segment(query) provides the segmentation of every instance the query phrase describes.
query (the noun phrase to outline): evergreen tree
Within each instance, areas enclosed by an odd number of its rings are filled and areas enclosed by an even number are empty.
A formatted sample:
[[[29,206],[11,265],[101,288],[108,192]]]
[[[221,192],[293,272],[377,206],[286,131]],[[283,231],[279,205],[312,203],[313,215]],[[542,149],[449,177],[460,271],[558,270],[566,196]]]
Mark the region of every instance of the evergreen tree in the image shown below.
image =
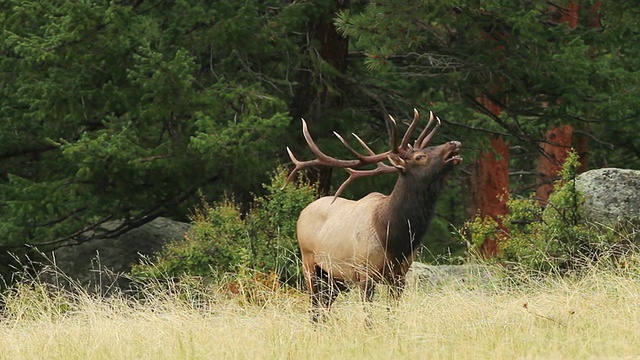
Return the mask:
[[[290,122],[289,109],[295,73],[301,63],[298,45],[304,35],[306,22],[315,12],[315,4],[284,4],[279,1],[208,2],[204,1],[17,1],[8,0],[0,5],[2,31],[0,57],[0,108],[2,113],[0,135],[0,243],[10,250],[28,242],[44,250],[101,236],[115,236],[161,215],[185,218],[198,190],[215,199],[225,192],[247,195],[258,190],[276,163],[275,151],[283,151],[282,139]],[[124,219],[123,226],[107,233],[94,231],[102,221]]]
[[[460,108],[472,108],[490,116],[492,124],[488,125],[486,117],[467,113],[467,123],[462,116],[450,116],[467,126],[482,127],[509,134],[514,141],[524,143],[539,140],[547,125],[565,123],[580,125],[587,122],[593,126],[593,136],[616,145],[616,153],[638,167],[637,140],[621,142],[613,134],[637,125],[640,66],[637,43],[640,31],[637,19],[640,8],[626,1],[580,1],[580,22],[573,28],[557,19],[570,1],[555,2],[551,5],[545,1],[473,1],[463,5],[456,1],[391,0],[370,2],[359,12],[345,10],[336,21],[343,32],[355,39],[354,44],[367,54],[366,63],[371,69],[384,74],[390,86],[396,84],[414,98],[438,102],[449,107],[452,115],[462,115]],[[485,95],[504,110],[501,117],[491,116],[477,99]],[[593,21],[601,22],[601,26],[594,26]]]

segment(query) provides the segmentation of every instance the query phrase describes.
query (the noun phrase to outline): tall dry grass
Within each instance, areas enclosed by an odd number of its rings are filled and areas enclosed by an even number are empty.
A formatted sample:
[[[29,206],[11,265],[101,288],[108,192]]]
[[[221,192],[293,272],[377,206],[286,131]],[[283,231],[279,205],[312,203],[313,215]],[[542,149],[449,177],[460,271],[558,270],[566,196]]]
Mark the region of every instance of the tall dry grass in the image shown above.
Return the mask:
[[[307,298],[304,294],[283,290],[268,292],[259,303],[248,303],[242,295],[229,295],[226,291],[198,289],[188,291],[175,284],[148,290],[136,300],[122,296],[95,296],[79,289],[67,291],[35,281],[15,287],[4,296],[5,307],[0,322],[0,358],[7,359],[414,359],[607,359],[640,358],[640,281],[637,273],[595,269],[585,276],[573,279],[519,279],[514,283],[499,277],[497,281],[410,286],[399,303],[391,305],[383,296],[368,307],[372,321],[369,327],[365,326],[365,310],[357,295],[353,293],[340,297],[326,322],[315,326],[309,322]]]

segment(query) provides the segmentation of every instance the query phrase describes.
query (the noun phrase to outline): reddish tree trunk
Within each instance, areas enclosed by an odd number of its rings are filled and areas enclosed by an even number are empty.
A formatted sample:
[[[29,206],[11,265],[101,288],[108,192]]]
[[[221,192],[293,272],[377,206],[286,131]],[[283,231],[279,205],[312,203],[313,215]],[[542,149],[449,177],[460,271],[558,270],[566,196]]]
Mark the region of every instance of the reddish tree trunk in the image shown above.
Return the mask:
[[[564,7],[561,12],[560,21],[562,23],[567,22],[570,28],[574,28],[578,25],[579,15],[579,4],[576,2],[571,2]]]
[[[538,176],[537,183],[537,190],[536,194],[539,199],[544,200],[548,200],[549,196],[553,190],[553,181],[557,179],[559,172],[571,149],[573,133],[573,128],[570,124],[558,127],[554,127],[546,132],[544,138],[545,142],[541,143],[541,151],[537,161],[537,172]]]
[[[502,230],[506,231],[501,223],[501,217],[507,213],[506,201],[509,193],[509,151],[508,144],[500,137],[491,137],[490,142],[491,148],[481,153],[479,157],[475,160],[471,175],[472,201],[471,217],[478,215],[484,217],[489,216],[497,222]],[[482,256],[486,258],[494,256],[499,252],[497,240],[493,239],[485,239],[479,249]],[[497,116],[501,114],[501,108],[486,97],[478,99],[485,109]]]
[[[550,194],[553,190],[553,182],[562,166],[572,145],[573,129],[572,125],[563,125],[565,126],[551,128],[546,133],[544,138],[545,142],[541,146],[541,152],[538,157],[537,164],[538,179],[537,196],[542,200],[548,200]],[[559,9],[560,16],[558,18],[558,22],[563,23],[567,22],[570,28],[574,28],[578,25],[579,19],[579,4],[574,1]],[[587,134],[577,137],[577,151],[579,155],[580,167],[580,172],[588,170],[588,149],[589,139]],[[596,2],[590,7],[587,21],[589,26],[596,27],[600,27],[599,11],[601,6],[601,2]],[[589,131],[589,126],[584,126],[585,133]],[[591,50],[595,52],[596,48]]]
[[[509,188],[508,170],[509,152],[508,144],[500,137],[494,137],[490,139],[491,149],[483,152],[475,161],[472,173],[473,202],[477,211],[476,215],[483,217],[490,216],[497,222],[503,230],[500,217],[507,213],[506,200],[508,196]],[[483,243],[480,247],[480,253],[485,257],[490,257],[498,254],[498,244],[496,240],[492,239],[485,239]]]
[[[540,153],[537,160],[537,173],[536,186],[537,184],[536,196],[544,203],[548,200],[549,196],[553,191],[553,182],[557,177],[562,165],[566,159],[567,150],[571,148],[573,129],[570,125],[566,125],[560,128],[556,127],[548,129],[544,136],[544,141],[540,147]],[[563,7],[551,5],[559,10],[557,20],[558,23],[567,23],[571,29],[575,28],[578,23],[579,7],[576,2],[572,2]]]
[[[588,170],[588,158],[589,142],[590,138],[587,134],[589,133],[590,129],[588,125],[586,125],[583,130],[585,133],[577,135],[576,140],[576,150],[579,157],[580,166],[578,170],[580,173],[584,172]]]

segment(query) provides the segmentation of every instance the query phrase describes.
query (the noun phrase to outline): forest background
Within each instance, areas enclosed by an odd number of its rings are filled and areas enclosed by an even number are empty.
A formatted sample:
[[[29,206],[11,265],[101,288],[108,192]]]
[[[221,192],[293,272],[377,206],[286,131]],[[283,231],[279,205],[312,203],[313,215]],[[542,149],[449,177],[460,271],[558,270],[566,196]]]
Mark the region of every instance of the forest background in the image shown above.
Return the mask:
[[[496,196],[506,191],[512,196],[535,194],[543,200],[567,149],[577,148],[582,169],[609,167],[640,169],[640,45],[640,9],[633,1],[411,1],[312,1],[247,0],[243,1],[4,1],[0,3],[0,249],[3,254],[33,247],[45,251],[102,237],[115,237],[161,216],[185,221],[200,201],[216,201],[231,195],[246,211],[265,190],[263,185],[277,166],[290,164],[284,147],[288,146],[303,158],[311,158],[301,133],[300,118],[306,119],[315,138],[326,152],[345,159],[349,154],[331,133],[356,133],[379,151],[388,146],[387,115],[403,120],[410,118],[415,107],[424,115],[433,110],[444,122],[432,144],[454,139],[463,142],[465,162],[458,168],[438,206],[437,217],[427,239],[427,254],[456,253],[465,247],[455,231],[476,214],[493,216],[506,210]],[[373,190],[389,193],[395,178],[388,176],[357,181],[343,195],[355,199]],[[324,194],[343,181],[347,174],[322,168],[310,174]],[[117,229],[97,231],[105,221],[125,220]],[[490,244],[482,250],[490,254],[496,250]]]

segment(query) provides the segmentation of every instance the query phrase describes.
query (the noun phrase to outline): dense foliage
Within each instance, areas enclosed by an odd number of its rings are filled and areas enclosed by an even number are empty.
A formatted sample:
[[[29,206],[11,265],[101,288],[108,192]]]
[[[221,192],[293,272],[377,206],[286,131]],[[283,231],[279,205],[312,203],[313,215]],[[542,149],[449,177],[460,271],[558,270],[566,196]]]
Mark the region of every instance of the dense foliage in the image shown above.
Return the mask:
[[[207,2],[192,1],[108,2],[85,1],[69,2],[5,1],[2,6],[1,94],[2,128],[0,133],[1,216],[0,227],[2,244],[49,244],[53,246],[76,240],[94,225],[111,218],[127,218],[125,231],[161,214],[182,217],[197,197],[198,188],[215,199],[225,192],[243,194],[256,190],[277,161],[272,154],[289,123],[287,94],[291,83],[285,81],[291,68],[298,65],[297,37],[289,38],[291,31],[304,22],[306,6],[284,7],[261,1],[243,3],[231,2],[212,6]]]
[[[291,184],[285,187],[286,171],[282,169],[272,176],[271,183],[264,186],[268,194],[257,198],[254,205],[243,218],[238,204],[228,199],[210,205],[205,202],[197,209],[192,217],[193,226],[183,241],[168,244],[154,259],[134,267],[133,275],[138,278],[170,278],[191,275],[210,276],[218,279],[230,273],[244,271],[250,274],[253,269],[263,274],[273,274],[286,283],[297,284],[301,281],[298,250],[295,235],[295,225],[297,217],[301,210],[316,197],[316,189],[311,184],[302,182],[295,186]]]
[[[490,238],[498,242],[501,252],[492,260],[519,270],[547,273],[551,272],[563,274],[569,271],[593,268],[590,266],[603,259],[617,261],[625,252],[624,247],[631,243],[626,235],[620,232],[616,233],[610,228],[600,225],[589,223],[584,216],[582,206],[584,201],[583,196],[576,188],[575,183],[579,164],[577,153],[571,152],[561,171],[562,178],[556,182],[555,186],[557,190],[552,194],[545,208],[541,206],[539,200],[532,197],[521,198],[515,196],[508,200],[509,213],[501,219],[502,226],[491,217],[477,217],[467,225],[473,245],[476,249],[485,239]]]
[[[639,103],[640,64],[637,43],[640,36],[640,25],[636,20],[640,8],[626,1],[561,1],[551,4],[546,1],[504,1],[482,0],[462,3],[455,1],[390,0],[369,2],[364,5],[339,14],[337,24],[344,34],[351,37],[355,48],[366,53],[365,63],[386,86],[410,97],[418,104],[433,103],[443,117],[458,126],[454,132],[457,137],[477,143],[478,132],[465,131],[470,127],[476,130],[482,129],[505,135],[512,144],[521,147],[521,158],[529,152],[549,126],[556,124],[572,124],[583,130],[589,127],[597,141],[592,143],[593,165],[640,166],[638,141],[622,134],[636,128]],[[580,4],[579,20],[573,27],[560,19],[569,3]],[[490,112],[482,98],[488,98],[502,109],[500,116]],[[620,140],[620,136],[630,139],[625,145]],[[523,166],[519,159],[513,165]]]

